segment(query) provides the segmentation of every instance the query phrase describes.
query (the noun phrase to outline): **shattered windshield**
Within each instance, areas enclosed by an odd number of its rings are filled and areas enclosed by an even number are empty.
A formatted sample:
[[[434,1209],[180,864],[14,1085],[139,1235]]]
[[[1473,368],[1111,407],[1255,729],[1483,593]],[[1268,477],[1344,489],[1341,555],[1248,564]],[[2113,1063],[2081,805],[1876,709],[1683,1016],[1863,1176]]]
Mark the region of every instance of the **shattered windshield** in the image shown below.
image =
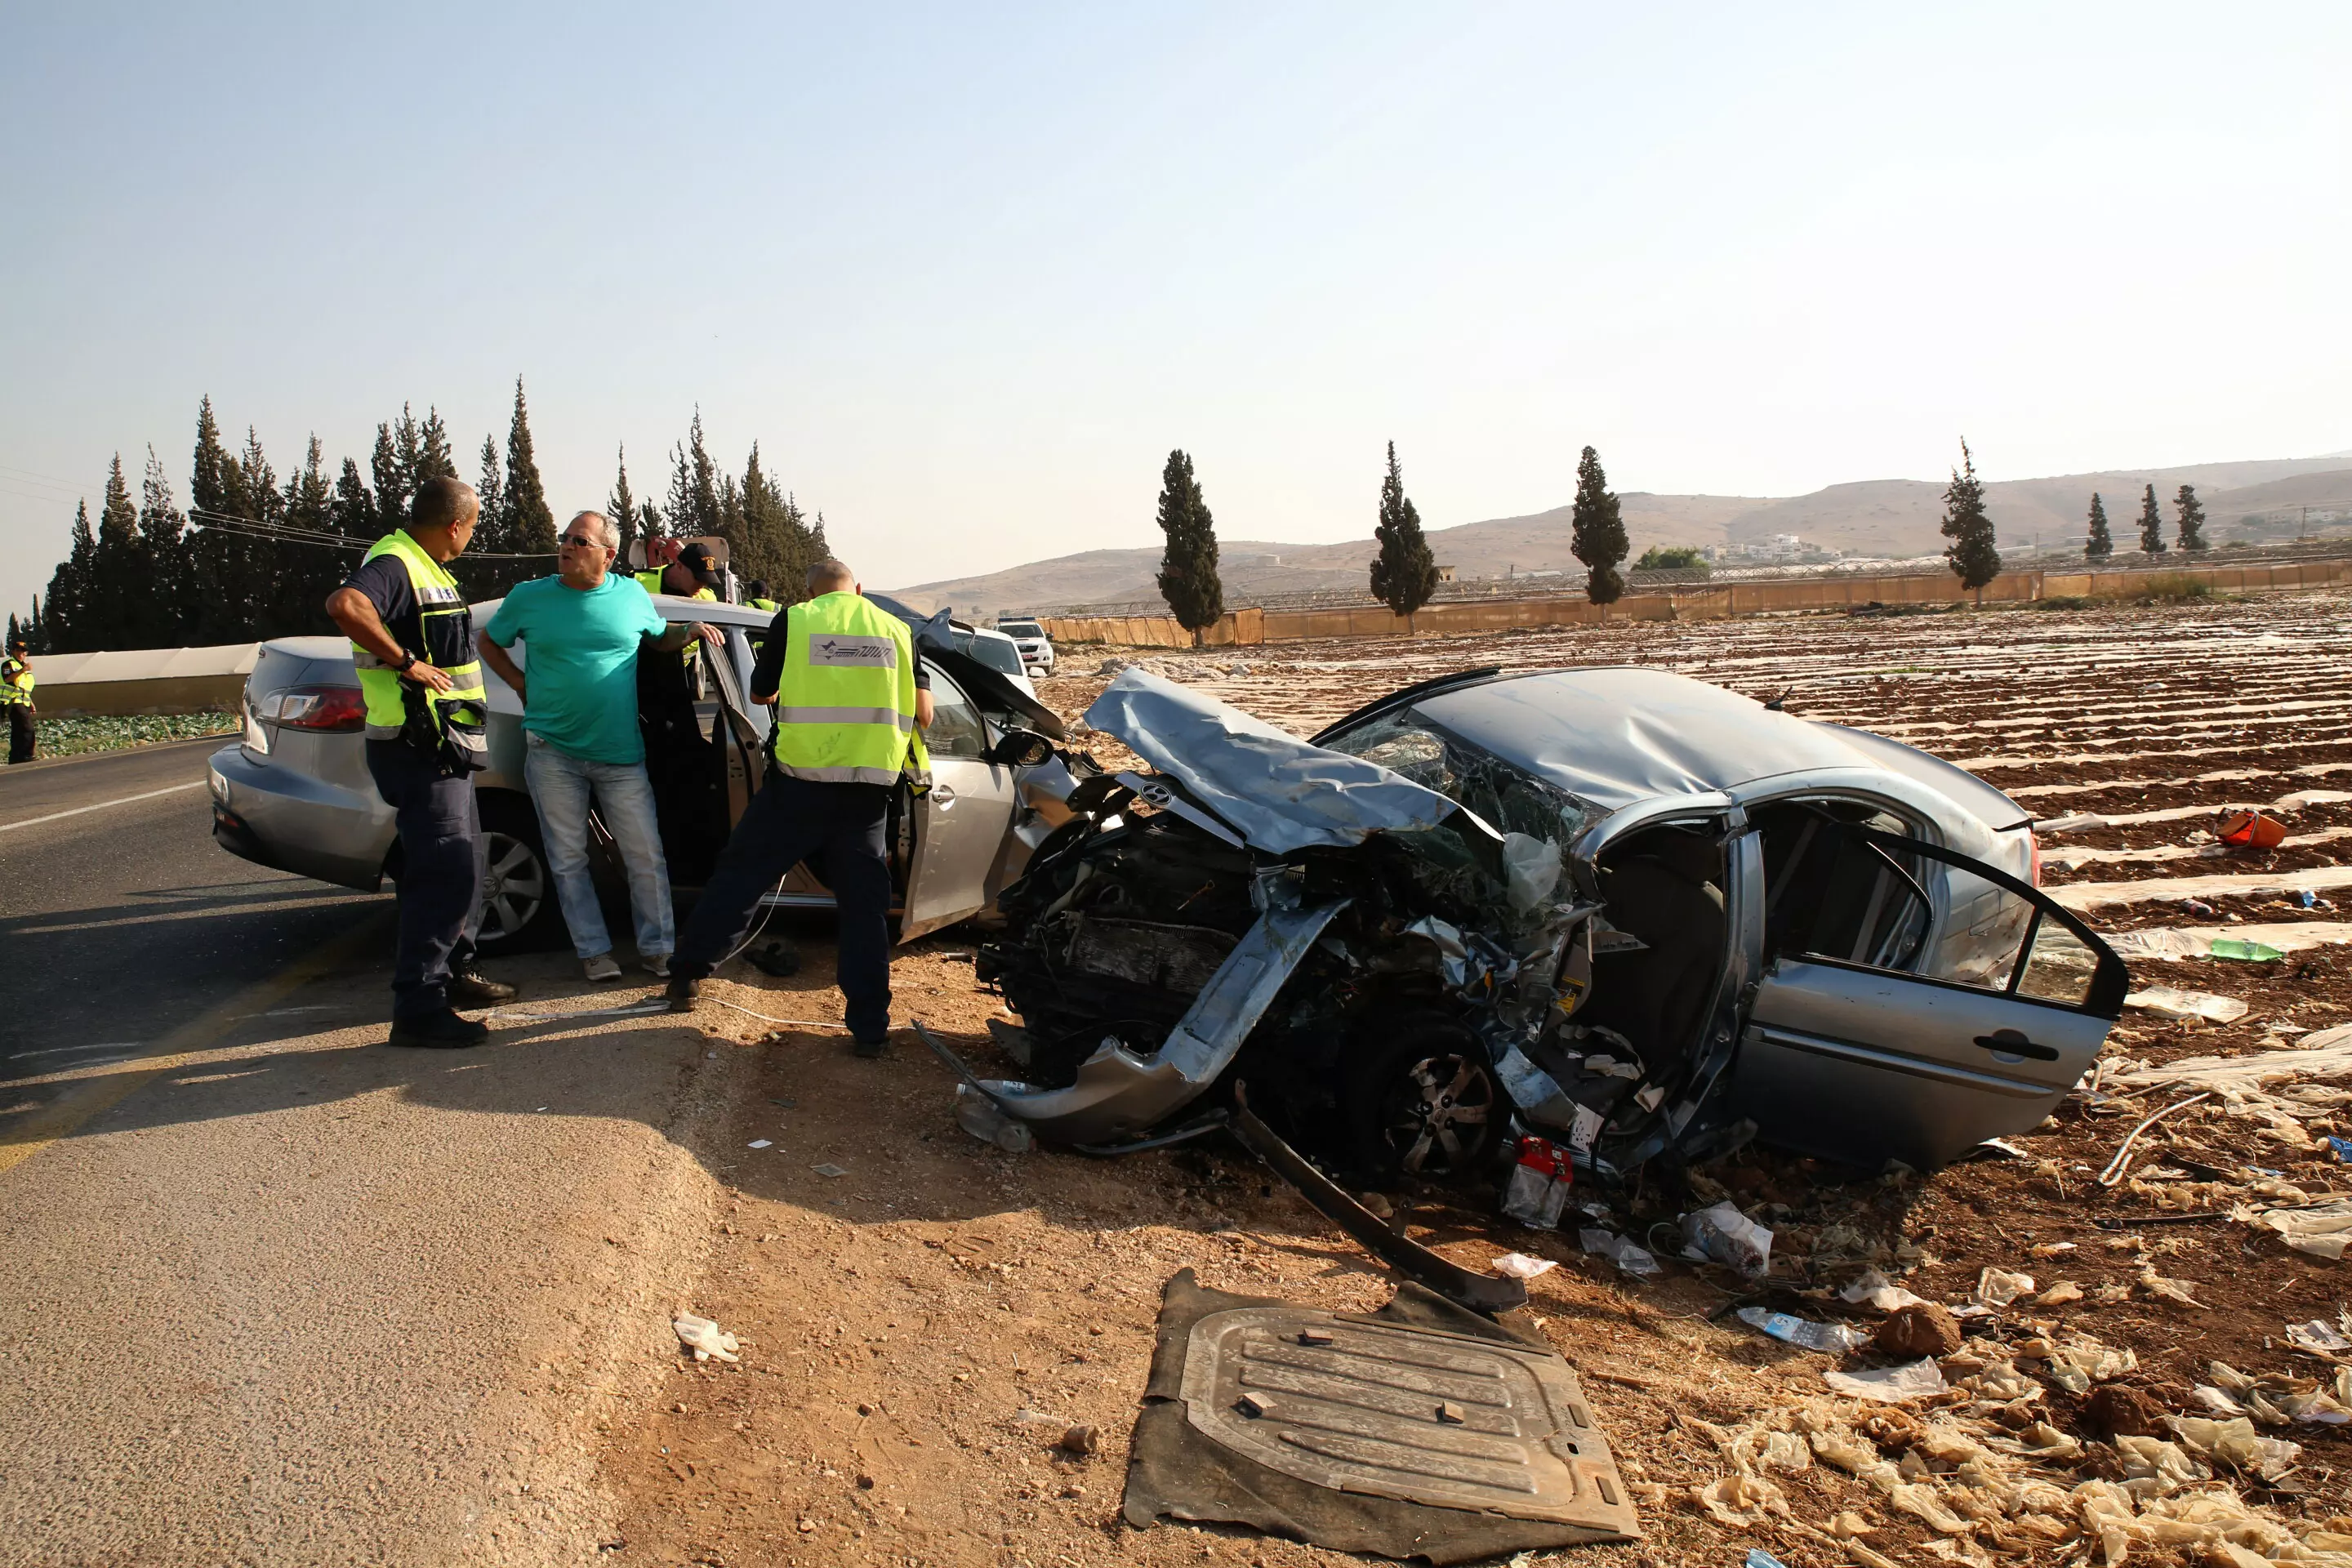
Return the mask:
[[[1515,833],[1556,843],[1565,851],[1583,831],[1607,815],[1602,808],[1545,783],[1531,774],[1430,723],[1412,708],[1382,716],[1322,743],[1326,748],[1380,764],[1454,801],[1501,833]]]

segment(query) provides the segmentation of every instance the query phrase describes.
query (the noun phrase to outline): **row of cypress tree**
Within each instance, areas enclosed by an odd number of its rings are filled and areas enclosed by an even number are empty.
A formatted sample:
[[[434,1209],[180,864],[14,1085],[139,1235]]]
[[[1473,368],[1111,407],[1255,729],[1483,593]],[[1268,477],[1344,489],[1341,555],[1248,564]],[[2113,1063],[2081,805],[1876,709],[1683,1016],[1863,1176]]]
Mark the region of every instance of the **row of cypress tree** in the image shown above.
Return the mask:
[[[2205,512],[2193,487],[2183,483],[2174,498],[2177,513],[2177,547],[2184,552],[2200,552],[2210,547],[2202,532]],[[2169,550],[2163,534],[2163,520],[2152,483],[2145,487],[2139,522],[2139,550],[2150,555],[2165,554]],[[2114,554],[2114,540],[2101,496],[2095,491],[2091,500],[2084,554],[2091,561],[2104,560]]]
[[[1181,449],[1171,452],[1163,471],[1156,521],[1166,540],[1157,584],[1175,619],[1196,637],[1219,619],[1224,609],[1213,519],[1190,457]],[[1394,441],[1391,441],[1380,493],[1375,531],[1378,550],[1370,568],[1370,591],[1396,615],[1409,618],[1433,597],[1440,581],[1439,567],[1426,541],[1416,507],[1405,493]],[[1594,448],[1582,448],[1571,520],[1571,552],[1588,567],[1587,594],[1594,603],[1610,604],[1622,595],[1625,583],[1618,568],[1631,549],[1618,505]]]
[[[185,511],[151,445],[136,501],[120,455],[113,459],[94,522],[86,501],[78,506],[68,552],[26,618],[8,616],[9,637],[25,636],[36,653],[199,646],[333,630],[322,603],[373,541],[405,522],[411,497],[425,479],[459,476],[445,422],[434,408],[420,421],[410,407],[379,425],[367,474],[348,456],[331,476],[319,438],[310,437],[302,463],[281,481],[250,426],[241,451],[226,447],[208,395],[200,404]],[[687,439],[673,447],[669,489],[663,504],[634,495],[622,452],[612,493],[602,508],[620,524],[625,543],[642,534],[723,537],[739,576],[767,581],[779,597],[794,597],[808,567],[827,554],[822,515],[811,520],[763,467],[756,442],[740,477],[721,470],[707,450],[698,409]],[[556,521],[537,467],[523,386],[519,378],[505,449],[486,436],[475,480],[482,511],[471,545],[452,568],[470,599],[488,599],[554,568]]]

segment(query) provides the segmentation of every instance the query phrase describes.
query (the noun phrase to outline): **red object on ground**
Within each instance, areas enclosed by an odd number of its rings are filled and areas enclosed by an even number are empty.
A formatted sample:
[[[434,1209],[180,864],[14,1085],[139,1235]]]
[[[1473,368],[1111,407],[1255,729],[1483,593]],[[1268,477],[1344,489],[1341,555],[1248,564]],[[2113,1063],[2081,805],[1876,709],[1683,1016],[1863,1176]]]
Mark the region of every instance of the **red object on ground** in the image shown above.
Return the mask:
[[[2255,810],[2243,810],[2228,815],[2219,826],[2217,832],[2221,842],[2235,847],[2274,848],[2283,843],[2287,830],[2284,824]]]

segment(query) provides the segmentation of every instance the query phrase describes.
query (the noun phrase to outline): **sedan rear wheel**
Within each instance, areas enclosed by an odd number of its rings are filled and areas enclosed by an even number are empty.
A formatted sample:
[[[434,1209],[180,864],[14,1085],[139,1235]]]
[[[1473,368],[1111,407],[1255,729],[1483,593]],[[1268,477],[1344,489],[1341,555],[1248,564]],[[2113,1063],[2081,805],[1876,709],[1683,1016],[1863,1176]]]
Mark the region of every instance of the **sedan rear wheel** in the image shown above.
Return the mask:
[[[554,880],[541,843],[535,812],[528,805],[485,797],[481,804],[486,867],[481,919],[476,944],[484,952],[520,951],[550,944],[564,930],[555,894]]]

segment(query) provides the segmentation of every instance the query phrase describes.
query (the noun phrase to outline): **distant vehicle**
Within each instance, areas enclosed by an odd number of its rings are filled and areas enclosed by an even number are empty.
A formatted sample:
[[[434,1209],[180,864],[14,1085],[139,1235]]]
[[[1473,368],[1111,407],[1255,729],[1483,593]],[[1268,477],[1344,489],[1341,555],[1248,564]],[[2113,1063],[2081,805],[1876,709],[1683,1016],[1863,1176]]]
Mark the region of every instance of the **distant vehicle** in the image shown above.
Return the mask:
[[[1055,670],[1055,654],[1051,640],[1038,621],[1031,617],[999,617],[997,630],[1013,640],[1025,668],[1038,675],[1051,676]]]
[[[940,644],[940,626],[926,620],[915,626],[936,709],[927,737],[933,784],[920,797],[901,787],[894,797],[887,840],[901,941],[985,909],[1065,814],[1056,804],[1074,783],[1052,741],[1064,733],[1058,718],[1036,703],[1008,640],[992,633],[971,645],[985,660]],[[368,891],[400,868],[392,812],[376,793],[363,761],[364,710],[347,641],[340,637],[292,637],[265,642],[243,695],[243,737],[210,759],[215,842],[256,863]],[[704,621],[727,630],[727,642],[697,654],[705,695],[639,682],[651,779],[673,887],[688,895],[704,883],[735,821],[762,780],[771,710],[750,703],[747,684],[773,616],[749,607],[663,595],[653,602],[667,622]],[[489,863],[479,942],[488,952],[551,944],[563,928],[524,773],[520,701],[488,668],[489,769],[473,775]],[[767,904],[824,909],[832,897],[806,866],[794,868]],[[623,873],[601,822],[592,831],[592,868],[601,885],[618,887]],[[486,624],[497,604],[475,605],[476,624]],[[527,670],[528,643],[515,651]]]
[[[997,671],[1034,698],[1035,692],[1029,675],[1029,660],[1015,638],[998,629],[974,626],[962,622],[950,621],[956,650]]]

